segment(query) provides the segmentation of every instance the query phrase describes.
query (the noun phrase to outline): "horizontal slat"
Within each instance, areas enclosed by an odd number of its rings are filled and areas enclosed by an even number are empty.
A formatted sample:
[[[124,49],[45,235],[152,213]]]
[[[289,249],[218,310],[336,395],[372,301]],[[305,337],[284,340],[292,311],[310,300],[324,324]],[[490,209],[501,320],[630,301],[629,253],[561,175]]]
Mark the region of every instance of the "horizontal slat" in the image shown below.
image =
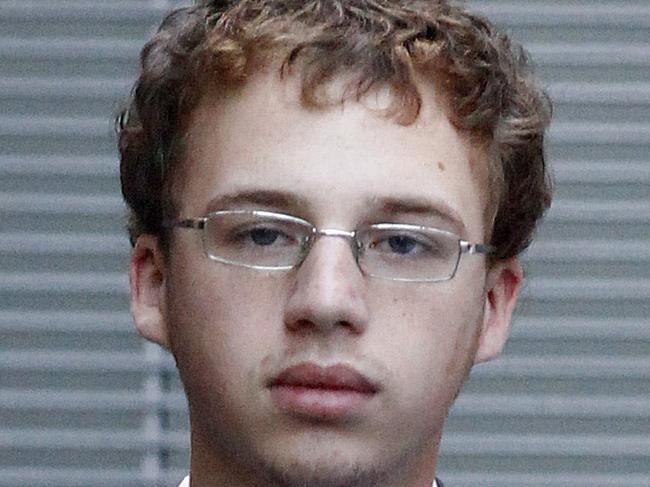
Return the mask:
[[[141,431],[85,430],[26,429],[22,428],[10,429],[0,427],[0,448],[18,448],[22,449],[31,448],[48,449],[52,448],[56,449],[89,450],[101,451],[106,450],[132,450],[141,452],[162,446],[173,449],[186,449],[189,443],[188,434],[171,432],[161,433],[159,438],[150,438]]]
[[[648,487],[650,483],[650,475],[638,474],[614,474],[586,472],[582,473],[557,473],[546,471],[535,473],[524,473],[500,472],[495,469],[483,473],[460,473],[446,472],[442,463],[440,477],[445,480],[445,483],[457,487],[538,487],[542,486],[565,487]]]
[[[130,245],[126,236],[75,233],[69,234],[39,233],[31,232],[29,233],[8,233],[0,234],[0,252],[25,254],[90,255],[100,254],[105,255],[127,255],[130,249]]]
[[[143,44],[141,40],[129,40],[116,38],[110,39],[76,38],[30,38],[0,37],[0,57],[5,58],[38,61],[55,61],[71,62],[90,61],[116,61],[116,60],[137,62],[138,55]]]
[[[601,183],[614,184],[645,184],[650,183],[650,165],[648,162],[626,161],[621,160],[613,161],[601,161],[585,160],[565,161],[559,160],[557,161],[552,161],[552,168],[554,176],[558,183],[588,183],[597,184]]]
[[[23,116],[2,116],[0,119],[0,135],[5,136],[29,136],[52,137],[109,137],[113,132],[112,122],[108,116],[105,118],[79,117]]]
[[[650,262],[650,241],[646,240],[629,241],[623,240],[590,240],[539,240],[533,243],[526,253],[527,260],[534,260],[560,262],[587,262],[591,261],[610,262]]]
[[[578,200],[558,199],[554,201],[546,218],[551,222],[606,223],[612,222],[621,223],[631,223],[646,224],[650,223],[650,201],[640,200],[608,200],[597,199],[595,194],[594,200]]]
[[[119,216],[124,212],[125,206],[121,197],[116,194],[112,195],[102,195],[94,194],[90,195],[46,193],[16,193],[0,192],[0,210],[24,213],[102,215],[110,215]]]
[[[145,412],[163,408],[168,411],[182,412],[186,410],[186,401],[183,393],[167,393],[158,398],[148,396],[143,392],[137,393],[122,391],[104,391],[98,392],[51,390],[22,390],[0,389],[0,409],[16,409],[22,411],[52,411],[56,410],[71,411],[108,411]]]
[[[82,371],[87,372],[139,372],[143,373],[161,370],[174,370],[175,366],[171,358],[157,360],[153,358],[148,358],[142,353],[92,351],[92,353],[68,350],[66,351],[6,351],[0,352],[0,370],[42,371],[46,370],[51,373],[58,372]]]
[[[573,457],[600,456],[609,456],[650,457],[650,437],[639,435],[623,435],[614,437],[610,435],[582,435],[578,436],[537,433],[525,436],[506,434],[489,433],[490,434],[478,433],[450,433],[444,440],[444,450],[447,454],[503,456],[515,457],[528,456],[542,456],[547,455]]]
[[[23,273],[0,273],[0,291],[42,292],[63,293],[108,293],[125,294],[129,291],[127,272],[79,272],[72,273],[50,272],[25,272]]]
[[[150,23],[159,20],[163,13],[167,10],[165,2],[150,1],[146,2],[134,2],[116,1],[106,2],[57,0],[56,5],[49,2],[22,0],[18,2],[4,0],[0,5],[3,20],[18,21],[28,20],[33,21],[62,22],[90,22],[103,23],[115,21],[142,22]]]
[[[460,395],[452,409],[453,416],[470,417],[487,415],[496,416],[593,418],[616,418],[621,421],[625,418],[632,418],[640,421],[650,419],[650,396],[624,397],[619,397],[608,395],[571,396],[553,395],[536,395],[472,394],[466,393]]]
[[[0,487],[12,487],[28,485],[32,487],[160,487],[160,485],[171,485],[176,486],[187,473],[186,471],[170,471],[160,472],[160,477],[156,473],[143,470],[114,469],[99,467],[89,469],[59,468],[40,467],[1,468]]]
[[[623,4],[617,4],[612,2],[592,1],[585,5],[578,4],[574,1],[570,3],[546,2],[499,2],[480,0],[472,0],[471,5],[487,16],[490,20],[502,24],[532,27],[563,27],[604,26],[634,28],[650,27],[650,9],[646,2],[627,2]]]
[[[0,487],[28,486],[32,487],[159,487],[163,485],[176,486],[188,472],[184,470],[168,470],[157,472],[151,472],[144,470],[136,470],[100,468],[88,469],[56,468],[39,468],[3,468],[0,478]]]
[[[0,154],[0,172],[10,175],[59,175],[80,176],[89,175],[104,176],[117,175],[119,167],[117,154],[113,157],[103,157],[98,155],[88,156],[69,156],[25,154]]]
[[[589,122],[556,122],[551,124],[549,134],[551,142],[555,144],[576,144],[599,145],[611,144],[630,145],[650,145],[650,123],[636,122],[622,122],[618,123],[598,122]],[[650,52],[650,44],[647,51]]]
[[[119,312],[87,311],[71,311],[67,312],[56,310],[38,311],[24,310],[18,311],[0,310],[0,331],[45,332],[60,332],[89,333],[104,332],[135,333],[133,328],[132,319],[127,311]]]
[[[97,468],[95,469],[31,468],[2,468],[0,478],[0,486],[14,487],[19,485],[42,486],[52,486],[86,487],[90,485],[98,487],[140,487],[148,485],[160,485],[152,479],[148,484],[142,477],[142,471],[137,470]]]
[[[556,317],[548,318],[522,317],[516,320],[512,333],[514,338],[529,339],[543,339],[547,340],[558,339],[580,339],[584,340],[595,339],[642,340],[650,340],[650,319],[618,318],[573,317]]]
[[[555,104],[577,104],[610,105],[618,104],[623,105],[650,105],[650,83],[646,82],[631,82],[611,83],[589,82],[551,82],[548,86],[548,91]]]
[[[128,96],[132,81],[118,79],[65,78],[6,78],[0,77],[0,99],[5,98],[27,97],[32,98],[53,97],[57,98],[70,97],[74,98],[91,97],[98,99],[114,99]]]
[[[591,300],[611,301],[626,300],[635,300],[646,301],[650,295],[650,279],[632,278],[594,278],[590,277],[578,278],[555,278],[537,277],[529,282],[524,292],[524,296],[535,299],[568,301]]]
[[[650,66],[650,59],[648,55],[650,44],[614,42],[600,43],[593,42],[577,43],[555,42],[553,43],[528,43],[527,47],[533,59],[537,65],[561,66],[574,68],[585,67],[607,67],[611,69],[626,66],[634,66],[643,67]]]
[[[556,379],[560,378],[591,379],[646,379],[650,374],[650,358],[646,357],[604,356],[597,357],[592,355],[575,355],[571,356],[559,355],[529,356],[523,357],[517,356],[506,355],[488,364],[476,366],[472,371],[472,375],[479,377],[503,378],[514,377],[518,378],[529,377]]]

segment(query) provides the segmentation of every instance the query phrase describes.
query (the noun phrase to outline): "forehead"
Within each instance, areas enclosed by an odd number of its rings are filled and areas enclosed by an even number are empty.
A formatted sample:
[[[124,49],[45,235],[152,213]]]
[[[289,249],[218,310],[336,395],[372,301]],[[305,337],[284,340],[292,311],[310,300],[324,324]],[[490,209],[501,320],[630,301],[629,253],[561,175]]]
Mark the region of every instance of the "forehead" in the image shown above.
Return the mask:
[[[288,208],[313,219],[325,215],[346,225],[372,208],[387,208],[427,207],[454,215],[474,234],[483,232],[482,212],[485,205],[485,165],[476,161],[475,152],[467,140],[451,126],[432,87],[422,91],[422,107],[416,120],[408,125],[400,125],[382,112],[391,102],[389,91],[382,89],[373,90],[360,100],[347,100],[317,109],[308,109],[301,103],[299,81],[293,77],[282,79],[272,73],[264,72],[255,76],[239,88],[220,94],[213,91],[204,97],[192,115],[188,125],[182,187],[179,198],[182,213],[197,215],[217,208],[214,203],[242,194],[275,192],[289,196],[289,200],[300,202],[300,208]],[[340,80],[328,86],[330,100],[341,100],[345,87],[344,82]],[[387,201],[391,204],[373,206],[368,203]]]

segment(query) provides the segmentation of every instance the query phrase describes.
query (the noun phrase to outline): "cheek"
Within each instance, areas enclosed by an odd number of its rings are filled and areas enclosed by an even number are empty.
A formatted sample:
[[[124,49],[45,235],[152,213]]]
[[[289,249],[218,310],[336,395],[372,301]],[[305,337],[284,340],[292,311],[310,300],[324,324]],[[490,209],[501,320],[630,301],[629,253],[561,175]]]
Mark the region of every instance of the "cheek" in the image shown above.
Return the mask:
[[[281,321],[279,286],[260,286],[247,281],[253,278],[240,269],[234,269],[206,260],[197,262],[185,262],[167,283],[167,320],[170,331],[171,348],[186,386],[210,390],[228,391],[227,397],[237,398],[247,394],[245,388],[250,382],[249,375],[274,348],[274,339],[278,334],[277,328]]]
[[[409,290],[409,292],[378,301],[384,307],[375,307],[377,320],[381,322],[383,353],[395,375],[395,384],[402,390],[404,401],[424,407],[432,407],[431,402],[450,404],[464,380],[473,360],[478,340],[483,308],[480,290],[473,291],[468,285],[458,287],[453,281]],[[429,390],[430,394],[422,393]],[[385,303],[391,303],[388,308]]]

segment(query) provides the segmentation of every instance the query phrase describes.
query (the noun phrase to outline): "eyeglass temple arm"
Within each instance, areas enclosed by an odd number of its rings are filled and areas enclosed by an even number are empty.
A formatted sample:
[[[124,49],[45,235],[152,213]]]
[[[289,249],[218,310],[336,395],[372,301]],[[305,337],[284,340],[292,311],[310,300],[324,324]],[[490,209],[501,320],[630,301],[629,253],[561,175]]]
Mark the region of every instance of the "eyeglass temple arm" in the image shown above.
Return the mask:
[[[494,246],[482,244],[473,244],[467,241],[461,240],[460,242],[461,252],[468,254],[492,254],[496,250]]]
[[[196,218],[194,219],[186,219],[174,221],[172,222],[171,226],[176,226],[184,228],[199,229],[204,229],[207,218]]]

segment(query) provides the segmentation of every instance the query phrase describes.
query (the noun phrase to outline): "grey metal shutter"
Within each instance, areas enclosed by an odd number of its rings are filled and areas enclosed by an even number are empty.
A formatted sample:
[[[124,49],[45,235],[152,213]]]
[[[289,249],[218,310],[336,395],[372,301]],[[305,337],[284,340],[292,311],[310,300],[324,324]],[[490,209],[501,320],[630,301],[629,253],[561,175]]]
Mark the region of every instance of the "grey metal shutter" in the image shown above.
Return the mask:
[[[650,487],[650,1],[470,1],[527,46],[556,104],[549,151],[557,183],[553,207],[525,259],[528,281],[505,355],[497,362],[476,367],[447,424],[440,462],[440,474],[451,486],[573,486]]]
[[[130,323],[126,275],[129,247],[124,232],[124,211],[120,200],[111,118],[135,78],[137,54],[146,36],[173,2],[141,0],[0,0],[0,486],[106,486],[175,485],[188,469],[188,441],[185,402],[170,356],[137,338]],[[642,1],[486,1],[472,1],[529,47],[557,104],[550,153],[557,180],[555,205],[526,259],[529,280],[506,354],[499,361],[477,367],[449,419],[439,465],[440,475],[450,486],[650,486],[650,184],[650,4]]]
[[[142,0],[89,1],[85,0],[0,1],[0,486],[116,486],[175,485],[188,469],[188,440],[184,399],[175,381],[170,360],[158,349],[141,341],[133,330],[129,314],[127,274],[129,246],[124,233],[125,214],[119,193],[116,151],[111,119],[135,80],[139,48],[171,3]]]

